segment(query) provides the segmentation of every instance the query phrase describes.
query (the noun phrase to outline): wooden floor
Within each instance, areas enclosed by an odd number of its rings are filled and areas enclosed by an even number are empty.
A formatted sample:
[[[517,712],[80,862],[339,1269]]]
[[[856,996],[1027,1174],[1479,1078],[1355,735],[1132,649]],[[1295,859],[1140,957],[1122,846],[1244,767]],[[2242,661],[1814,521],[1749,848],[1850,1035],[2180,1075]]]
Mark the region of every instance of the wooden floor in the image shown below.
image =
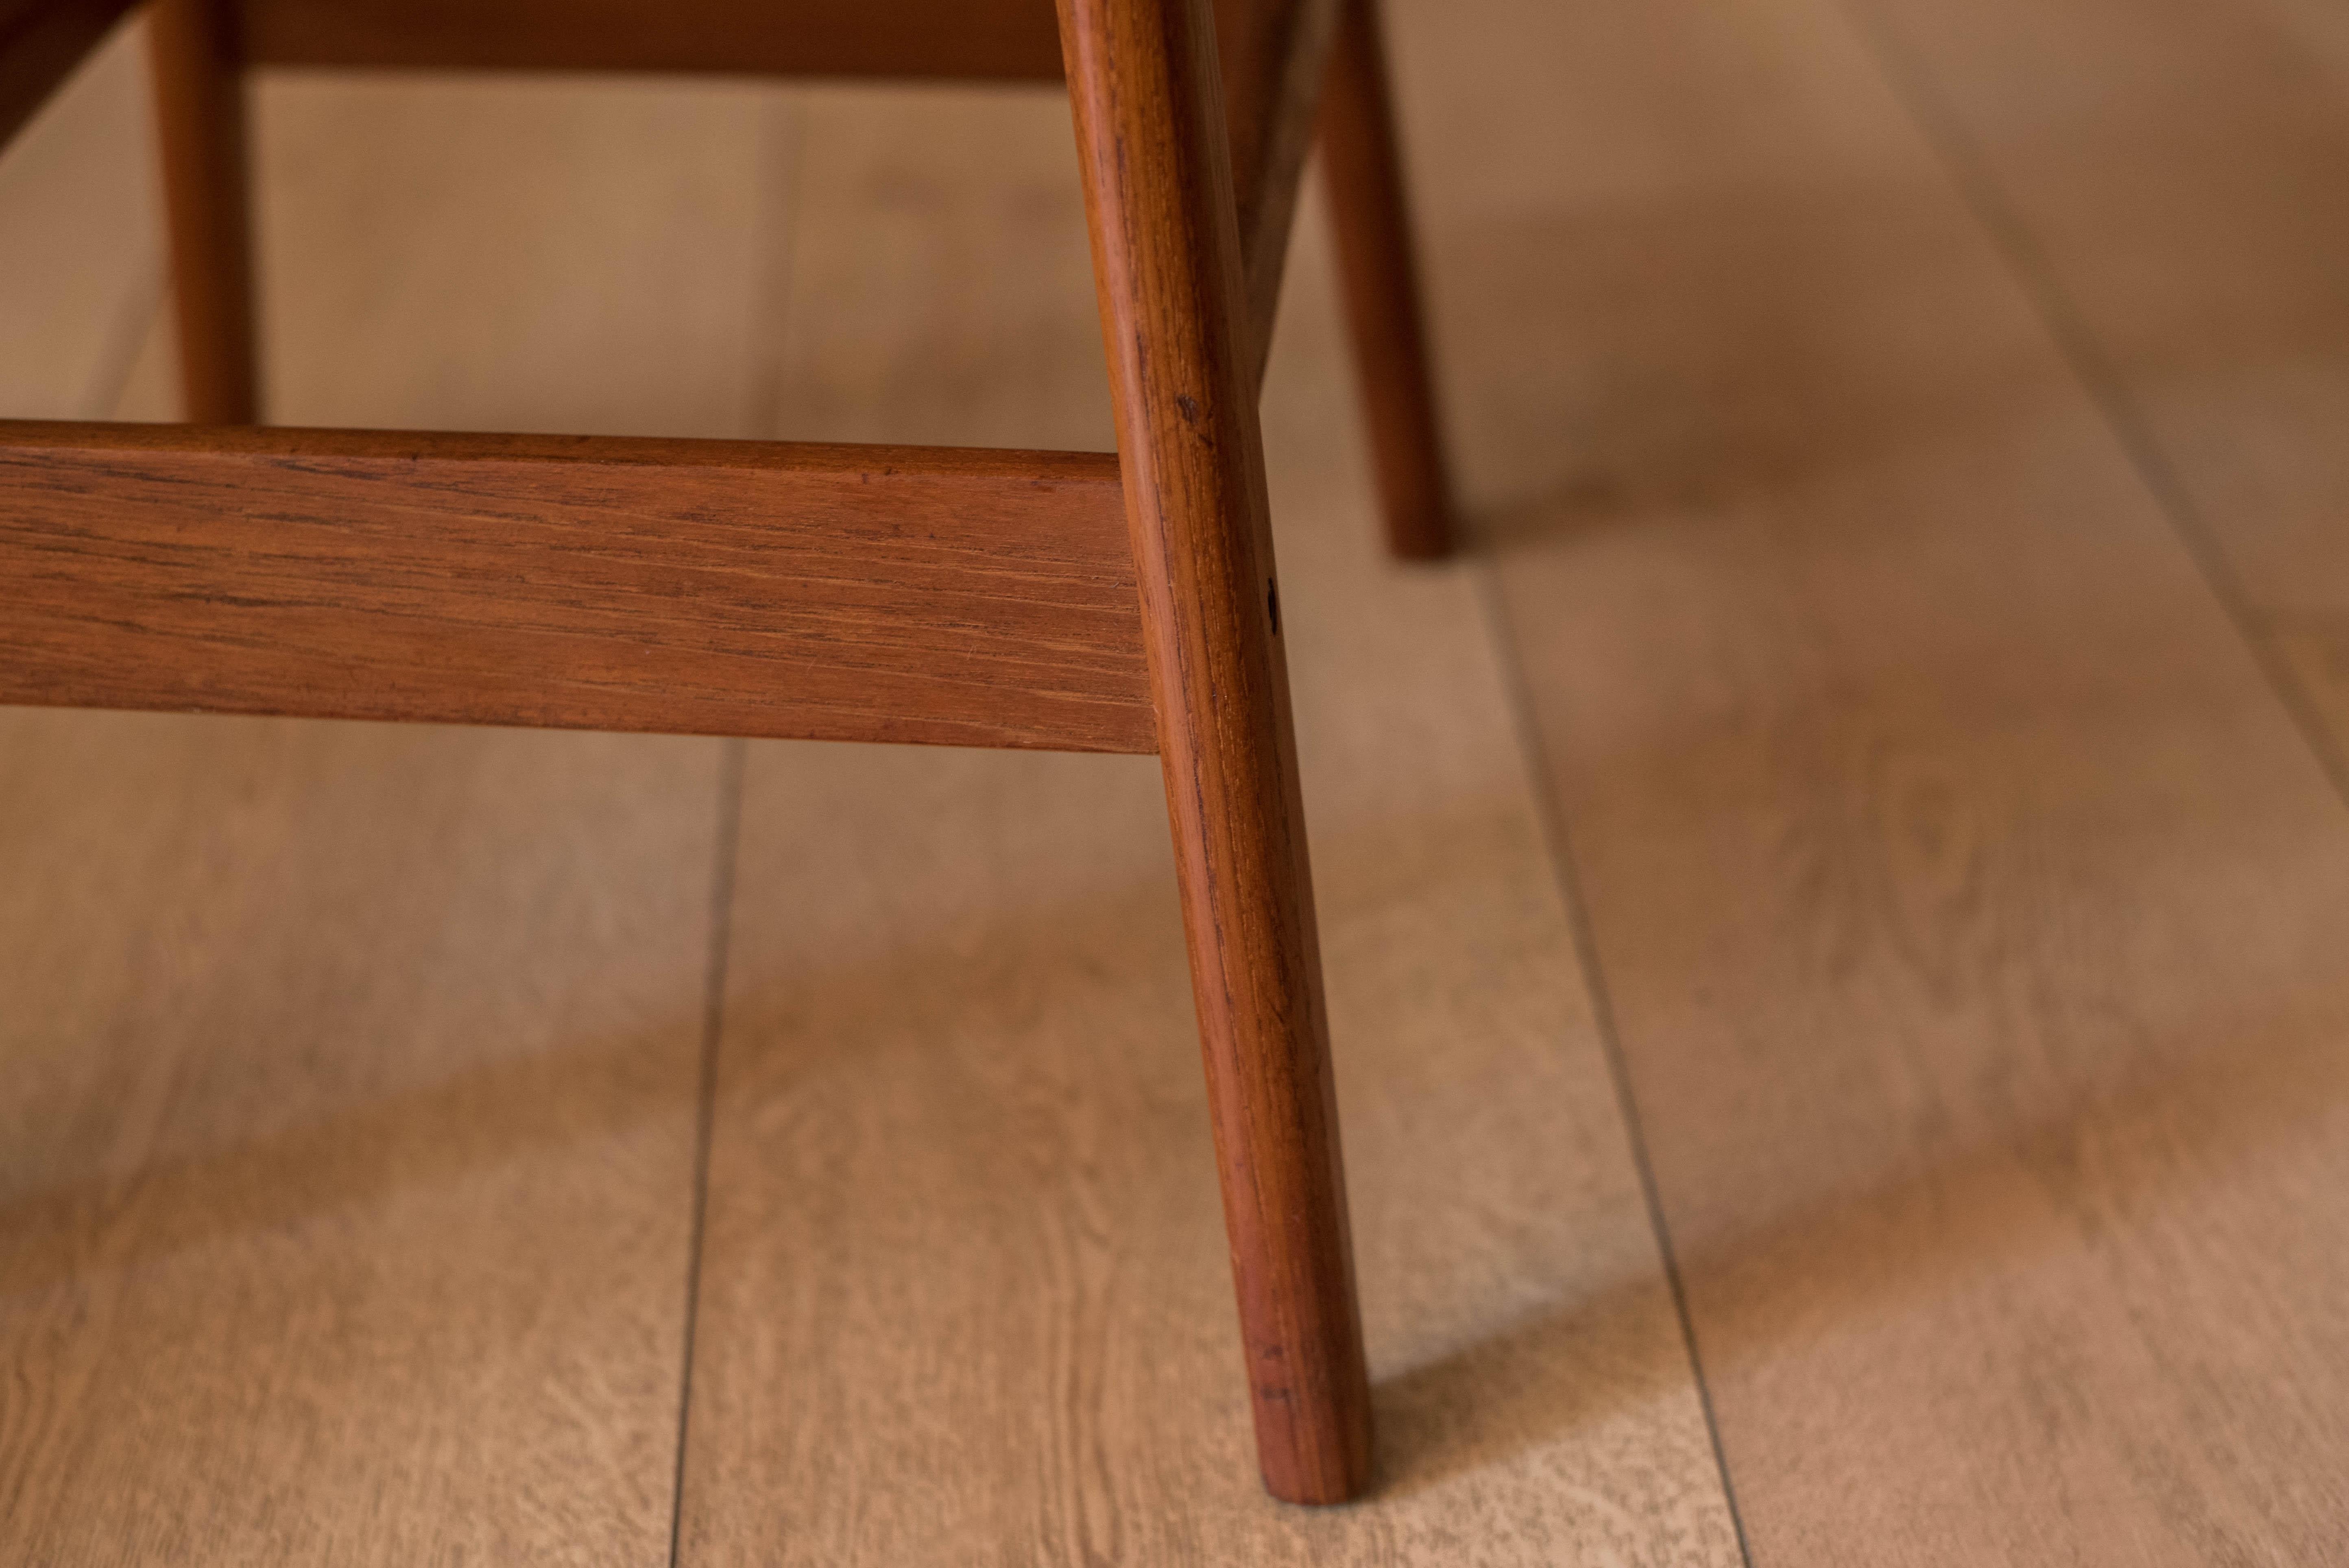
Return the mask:
[[[2325,0],[1390,0],[1446,397],[1480,558],[1433,571],[1382,561],[1319,211],[1302,223],[1264,409],[1384,1469],[1370,1502],[1312,1513],[1257,1491],[1155,763],[1124,758],[0,710],[0,1563],[2317,1564],[2349,1553],[2349,26]],[[1108,447],[1110,429],[1067,109],[1049,92],[274,75],[258,92],[261,247],[273,416],[287,422]],[[0,163],[0,414],[165,418],[175,411],[134,32],[125,34]]]

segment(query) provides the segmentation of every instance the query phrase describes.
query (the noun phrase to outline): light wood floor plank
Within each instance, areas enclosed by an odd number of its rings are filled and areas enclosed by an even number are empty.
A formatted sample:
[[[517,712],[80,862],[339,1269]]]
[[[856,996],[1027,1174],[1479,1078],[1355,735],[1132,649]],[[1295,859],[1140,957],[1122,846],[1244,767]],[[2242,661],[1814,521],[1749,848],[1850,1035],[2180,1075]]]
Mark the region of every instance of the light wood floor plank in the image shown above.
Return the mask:
[[[1737,1548],[1550,872],[1494,655],[1465,575],[1383,565],[1318,225],[1309,225],[1266,407],[1361,1269],[1387,1467],[1375,1501],[1320,1513],[1270,1503],[1256,1479],[1157,769],[1154,761],[759,745],[750,750],[688,1446],[686,1563],[1733,1563]],[[1109,428],[1065,107],[1047,98],[824,98],[809,113],[781,431],[807,438],[1101,442]]]
[[[716,744],[269,721],[0,711],[0,1560],[26,1563],[512,1560],[656,1563],[666,1555],[677,1421],[703,979],[714,835]]]
[[[769,423],[790,254],[789,173],[796,157],[798,95],[771,83],[634,77],[270,69],[252,77],[259,298],[268,420],[321,426],[726,438],[763,435]],[[167,296],[105,417],[164,421],[181,417]]]
[[[795,139],[792,98],[774,85],[616,77],[588,78],[285,71],[258,75],[253,132],[261,188],[258,263],[270,418],[316,425],[546,431],[550,433],[730,437],[754,434],[755,389],[772,366],[773,273],[784,255],[786,213],[767,200]]]
[[[162,274],[143,27],[134,20],[120,26],[0,153],[0,418],[106,418],[155,313]]]
[[[2126,420],[2141,434],[2189,528],[2206,536],[2254,624],[2328,730],[2342,777],[2349,778],[2349,22],[2337,7],[2291,0],[2066,0],[2055,5],[1877,0],[1886,46],[1911,74],[1922,106],[1950,125],[1958,156],[2022,232],[2063,315],[2076,323]]]
[[[1804,0],[1609,3],[1494,17],[1513,41],[1508,78],[1437,98],[1431,160],[1456,136],[1489,151],[1474,179],[1432,190],[1441,324],[1502,428],[1475,433],[1471,476],[1494,506],[1506,597],[1687,1289],[1736,1495],[1757,1564],[2310,1563],[2338,1557],[2349,1506],[2349,814],[2133,463],[1841,12]],[[1402,31],[1437,84],[1480,29],[1413,10]]]
[[[722,747],[709,740],[0,711],[0,1563],[666,1563],[672,1524]],[[264,290],[279,418],[304,421],[740,434],[773,350],[754,322],[779,238],[755,206],[777,98],[766,89],[310,80],[261,86]],[[170,414],[169,355],[150,352],[127,412]]]

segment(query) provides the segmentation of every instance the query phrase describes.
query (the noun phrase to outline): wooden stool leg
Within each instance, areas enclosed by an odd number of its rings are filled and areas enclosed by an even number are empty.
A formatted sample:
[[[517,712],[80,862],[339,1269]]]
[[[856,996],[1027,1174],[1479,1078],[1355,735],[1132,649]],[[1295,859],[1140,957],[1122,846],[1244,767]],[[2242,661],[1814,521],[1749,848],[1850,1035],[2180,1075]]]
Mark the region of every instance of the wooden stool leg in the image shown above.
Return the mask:
[[[1447,554],[1454,543],[1449,481],[1435,408],[1402,177],[1376,0],[1344,0],[1319,128],[1348,313],[1391,550],[1406,559],[1433,559]]]
[[[1247,317],[1225,121],[1208,0],[1060,0],[1064,53],[1074,106],[1148,657],[1262,1469],[1269,1491],[1294,1502],[1334,1502],[1357,1493],[1370,1471],[1370,1413],[1292,735],[1253,379],[1242,370]]]
[[[149,41],[170,240],[187,418],[198,424],[254,424],[259,417],[254,360],[242,60],[230,7],[217,0],[156,0],[150,11]]]

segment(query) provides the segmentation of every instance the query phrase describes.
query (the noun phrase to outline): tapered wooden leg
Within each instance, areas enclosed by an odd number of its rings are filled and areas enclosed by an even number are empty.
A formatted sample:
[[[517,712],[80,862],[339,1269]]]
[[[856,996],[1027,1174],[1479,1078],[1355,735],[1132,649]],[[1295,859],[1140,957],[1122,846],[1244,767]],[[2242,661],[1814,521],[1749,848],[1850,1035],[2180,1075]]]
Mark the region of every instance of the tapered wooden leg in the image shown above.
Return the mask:
[[[1319,138],[1356,360],[1391,550],[1401,558],[1431,559],[1449,553],[1454,540],[1449,478],[1439,430],[1377,0],[1341,0],[1341,15],[1321,109]]]
[[[199,424],[253,424],[258,419],[242,61],[231,7],[220,0],[155,0],[150,10],[149,38],[187,417]]]
[[[1209,0],[1059,0],[1116,412],[1120,455],[1244,1340],[1264,1478],[1274,1495],[1300,1503],[1341,1501],[1365,1485],[1370,1467],[1370,1410],[1350,1240],[1252,375],[1243,373],[1247,321]]]

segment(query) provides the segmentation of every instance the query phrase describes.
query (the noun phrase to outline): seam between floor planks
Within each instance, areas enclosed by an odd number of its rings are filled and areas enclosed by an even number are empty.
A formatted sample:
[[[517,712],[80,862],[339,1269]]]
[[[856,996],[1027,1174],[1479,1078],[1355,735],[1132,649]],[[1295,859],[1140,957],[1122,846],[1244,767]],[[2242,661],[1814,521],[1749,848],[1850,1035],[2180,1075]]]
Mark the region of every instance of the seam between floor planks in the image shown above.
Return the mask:
[[[1655,1173],[1586,898],[1576,866],[1572,834],[1554,793],[1543,784],[1550,770],[1493,563],[1487,556],[1474,562],[1480,611],[1506,692],[1517,748],[1532,789],[1549,867],[1557,885],[1636,1172],[1645,1213],[1661,1259],[1741,1563],[1754,1568],[1754,1560],[1690,1308],[1684,1281]]]
[[[2209,547],[2207,538],[2198,543],[2172,511],[2161,503],[2166,500],[2143,471],[2144,446],[2132,442],[2132,432],[2109,418],[2110,408],[2104,405],[2098,390],[2076,363],[2067,363],[2068,372],[2081,396],[2098,407],[2099,417],[2107,420],[2107,432],[2134,462],[2139,485],[2148,492],[2149,513],[2159,516],[2164,525],[2172,531],[2172,541],[2193,568],[2199,590],[2209,598],[2212,607],[2230,613],[2221,616],[2229,630],[2229,640],[2245,658],[2246,665],[2261,675],[2261,686],[2267,697],[2284,710],[2278,717],[2288,719],[2304,756],[2313,748],[2316,754],[2307,758],[2321,770],[2331,771],[2327,765],[2333,762],[2320,733],[2313,731],[2306,702],[2289,682],[2278,682],[2267,648],[2260,646],[2243,613],[2241,599],[2229,603],[2227,592],[2210,573]],[[2341,801],[2337,777],[2326,779],[2332,805],[2337,807]],[[2060,341],[2060,324],[2042,320],[2041,326]],[[1978,210],[1971,213],[1977,229],[1996,227],[1984,222],[1984,214]],[[1600,972],[1599,983],[1611,987],[1614,976],[1612,969]],[[1904,111],[1916,119],[1914,104],[1903,104]],[[2012,270],[2012,256],[2002,253],[2000,260]],[[2058,342],[2059,349],[2071,349],[2075,345]],[[1589,744],[1586,737],[1572,743],[1578,746]],[[2033,299],[2033,305],[2043,307],[2044,301]],[[1525,645],[1521,634],[1517,645],[1522,651]],[[1616,968],[1622,966],[1619,953]],[[1994,242],[2008,236],[1993,236]],[[1936,148],[1936,152],[1947,153],[1945,149]],[[1945,176],[1956,172],[1944,169]],[[1882,74],[1881,61],[1877,67]]]
[[[2266,633],[2247,586],[2220,542],[2216,530],[2122,375],[1961,119],[1935,82],[1930,69],[1890,19],[1865,0],[1843,0],[1857,31],[1868,41],[1886,82],[1901,97],[1913,122],[1932,145],[1959,191],[2030,298],[2083,389],[2094,400],[2260,669],[2341,799],[2349,808],[2349,746],[2327,726],[2314,694]]]

